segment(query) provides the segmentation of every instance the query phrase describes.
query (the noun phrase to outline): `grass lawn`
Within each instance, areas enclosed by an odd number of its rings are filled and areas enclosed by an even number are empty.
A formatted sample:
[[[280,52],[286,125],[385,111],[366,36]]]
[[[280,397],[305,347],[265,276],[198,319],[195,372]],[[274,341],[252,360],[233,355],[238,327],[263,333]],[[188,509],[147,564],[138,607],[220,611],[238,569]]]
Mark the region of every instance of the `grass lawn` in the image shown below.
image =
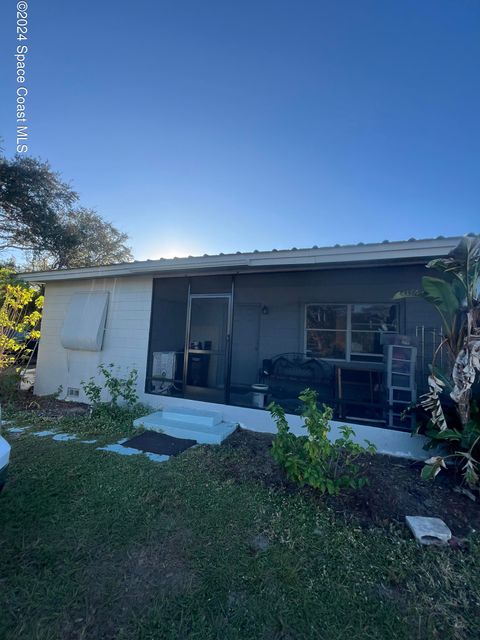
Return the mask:
[[[11,472],[0,503],[0,639],[153,638],[298,640],[303,638],[327,640],[353,639],[478,638],[480,607],[479,542],[473,538],[467,551],[418,547],[403,527],[368,528],[346,523],[319,501],[251,480],[230,478],[224,469],[248,464],[243,450],[226,447],[199,447],[159,465],[141,456],[124,457],[95,450],[95,445],[55,441],[26,434],[8,437],[12,444]]]

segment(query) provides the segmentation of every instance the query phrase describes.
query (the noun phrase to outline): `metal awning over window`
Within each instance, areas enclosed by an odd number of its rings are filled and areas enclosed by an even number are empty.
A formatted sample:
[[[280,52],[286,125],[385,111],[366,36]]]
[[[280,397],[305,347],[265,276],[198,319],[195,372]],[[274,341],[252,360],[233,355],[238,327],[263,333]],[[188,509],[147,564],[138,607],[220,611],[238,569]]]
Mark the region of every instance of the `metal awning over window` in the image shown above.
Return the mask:
[[[64,322],[61,337],[61,343],[64,348],[73,350],[96,351],[100,351],[102,348],[108,304],[108,292],[86,292],[84,293],[77,293],[72,296]]]

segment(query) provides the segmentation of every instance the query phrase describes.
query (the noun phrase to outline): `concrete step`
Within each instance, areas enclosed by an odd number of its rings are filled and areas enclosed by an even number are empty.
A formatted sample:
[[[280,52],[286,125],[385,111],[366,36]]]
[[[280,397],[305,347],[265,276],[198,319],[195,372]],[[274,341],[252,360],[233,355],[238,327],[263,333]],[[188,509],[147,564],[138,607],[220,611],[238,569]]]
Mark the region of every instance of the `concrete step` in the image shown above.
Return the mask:
[[[187,423],[202,424],[212,426],[222,422],[222,417],[221,413],[217,412],[195,409],[185,408],[179,407],[181,408],[165,408],[162,412],[165,419]]]
[[[181,421],[178,419],[168,419],[163,411],[159,411],[137,419],[133,423],[134,427],[143,427],[146,429],[164,433],[173,437],[187,439],[192,439],[201,444],[219,444],[236,429],[236,423],[232,423],[220,422],[213,425]]]

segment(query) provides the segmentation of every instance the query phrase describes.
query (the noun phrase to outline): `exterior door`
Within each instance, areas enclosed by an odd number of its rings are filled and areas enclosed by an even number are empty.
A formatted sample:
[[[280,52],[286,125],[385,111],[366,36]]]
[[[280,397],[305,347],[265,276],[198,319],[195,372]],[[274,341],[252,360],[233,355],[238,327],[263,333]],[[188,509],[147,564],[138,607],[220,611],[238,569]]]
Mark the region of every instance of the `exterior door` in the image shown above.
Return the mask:
[[[233,318],[232,370],[231,379],[233,388],[237,385],[246,385],[250,386],[255,383],[259,382],[259,345],[260,329],[261,307],[259,304],[235,304]]]
[[[231,296],[222,294],[214,295],[192,294],[189,299],[189,306],[187,320],[187,337],[185,351],[184,374],[184,386],[186,398],[222,403],[228,402],[230,356]]]

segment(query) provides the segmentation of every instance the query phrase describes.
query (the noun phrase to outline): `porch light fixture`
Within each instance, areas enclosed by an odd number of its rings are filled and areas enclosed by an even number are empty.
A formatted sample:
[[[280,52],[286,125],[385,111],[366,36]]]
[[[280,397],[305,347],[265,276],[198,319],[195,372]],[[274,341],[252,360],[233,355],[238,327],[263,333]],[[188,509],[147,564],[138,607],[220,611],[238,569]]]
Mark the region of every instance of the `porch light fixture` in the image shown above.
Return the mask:
[[[262,310],[262,314],[264,315],[268,315],[269,313],[269,308],[265,305],[263,305]]]

